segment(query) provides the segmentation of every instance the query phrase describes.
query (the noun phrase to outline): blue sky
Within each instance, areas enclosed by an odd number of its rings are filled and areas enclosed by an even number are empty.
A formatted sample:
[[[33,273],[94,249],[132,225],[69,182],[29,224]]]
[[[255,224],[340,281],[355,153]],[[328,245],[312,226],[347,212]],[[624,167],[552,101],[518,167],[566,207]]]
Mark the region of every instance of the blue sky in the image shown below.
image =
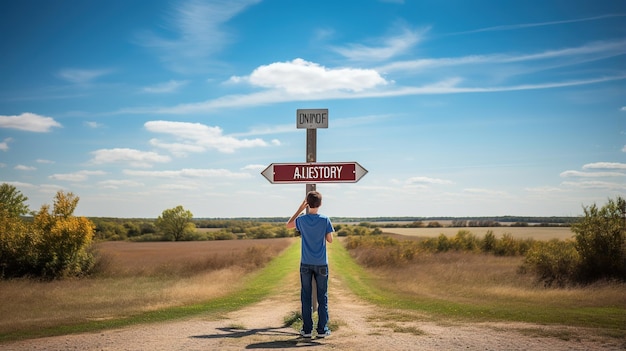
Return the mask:
[[[296,128],[296,109],[328,108],[330,128],[317,130],[317,162],[357,162],[369,171],[358,183],[318,184],[325,200],[321,211],[331,216],[581,216],[583,207],[626,194],[626,1],[372,1],[235,0],[231,1],[136,1],[28,0],[0,2],[0,182],[10,183],[28,197],[31,211],[51,202],[58,189],[80,196],[76,215],[156,218],[166,209],[181,205],[198,217],[290,216],[305,196],[305,184],[271,184],[259,173],[271,163],[305,162],[306,130]]]

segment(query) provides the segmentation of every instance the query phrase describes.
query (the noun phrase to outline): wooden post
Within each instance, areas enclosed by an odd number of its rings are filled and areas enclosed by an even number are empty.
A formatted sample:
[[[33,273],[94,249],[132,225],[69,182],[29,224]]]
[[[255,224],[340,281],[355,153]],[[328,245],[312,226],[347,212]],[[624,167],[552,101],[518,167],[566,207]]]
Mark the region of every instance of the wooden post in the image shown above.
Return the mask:
[[[316,158],[317,140],[317,129],[311,128],[307,128],[306,153],[306,162],[316,162]],[[317,310],[317,290],[316,283],[315,279],[312,279],[312,306],[313,312]],[[306,184],[306,188],[305,197],[308,192],[316,190],[316,184]],[[307,208],[307,214],[308,212],[308,206]]]

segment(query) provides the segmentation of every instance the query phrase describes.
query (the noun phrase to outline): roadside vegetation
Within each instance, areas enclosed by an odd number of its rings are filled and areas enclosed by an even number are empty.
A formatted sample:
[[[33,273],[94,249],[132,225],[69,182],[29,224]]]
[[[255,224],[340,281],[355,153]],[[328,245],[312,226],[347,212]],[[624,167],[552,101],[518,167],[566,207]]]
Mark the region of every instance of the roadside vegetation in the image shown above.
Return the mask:
[[[0,340],[94,330],[150,321],[160,321],[205,312],[231,310],[260,299],[274,287],[298,259],[298,245],[293,245],[295,232],[286,228],[283,220],[256,221],[251,219],[197,219],[181,206],[165,210],[156,220],[144,219],[86,218],[73,216],[79,198],[71,193],[57,192],[53,206],[46,205],[32,213],[25,204],[26,198],[13,185],[1,184],[0,192],[0,300],[12,302],[0,305]],[[470,231],[481,224],[498,227],[488,219],[451,223],[459,226],[455,235],[441,234],[429,237],[389,235],[382,223],[339,224],[334,227],[342,245],[329,245],[331,266],[357,295],[382,306],[411,311],[434,318],[440,317],[467,320],[505,320],[589,327],[615,337],[626,337],[626,224],[626,201],[619,197],[600,207],[593,205],[584,208],[584,215],[575,222],[562,223],[573,235],[564,239],[541,240],[509,234],[496,235],[491,229],[479,236]],[[399,229],[448,229],[439,221],[414,221]]]

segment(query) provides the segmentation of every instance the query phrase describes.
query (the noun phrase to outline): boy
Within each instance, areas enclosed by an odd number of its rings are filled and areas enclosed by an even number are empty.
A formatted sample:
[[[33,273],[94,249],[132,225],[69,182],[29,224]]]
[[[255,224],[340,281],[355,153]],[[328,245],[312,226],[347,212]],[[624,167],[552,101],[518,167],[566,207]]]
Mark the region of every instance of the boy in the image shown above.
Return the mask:
[[[306,338],[311,338],[313,326],[312,313],[312,279],[315,279],[317,287],[318,318],[317,337],[322,338],[330,336],[331,332],[327,325],[329,320],[328,309],[328,262],[326,250],[326,242],[332,243],[334,229],[330,220],[327,216],[317,213],[322,202],[322,195],[316,191],[310,191],[296,212],[286,224],[287,228],[295,228],[300,232],[302,242],[300,272],[301,286],[301,296],[303,327],[299,334]],[[308,205],[309,209],[307,215],[299,216]]]

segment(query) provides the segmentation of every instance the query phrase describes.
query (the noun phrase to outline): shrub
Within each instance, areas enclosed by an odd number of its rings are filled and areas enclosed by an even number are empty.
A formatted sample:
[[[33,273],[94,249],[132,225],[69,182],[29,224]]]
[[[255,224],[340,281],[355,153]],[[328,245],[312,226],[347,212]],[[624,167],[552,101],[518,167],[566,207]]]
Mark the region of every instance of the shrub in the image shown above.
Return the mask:
[[[54,205],[51,213],[48,205],[43,205],[40,211],[35,215],[32,227],[35,239],[34,247],[37,253],[37,263],[35,269],[36,273],[42,277],[50,279],[71,275],[78,275],[86,273],[94,264],[93,257],[89,250],[94,234],[95,225],[85,217],[74,217],[73,213],[78,203],[79,198],[70,193],[60,191],[56,193]]]
[[[452,246],[455,250],[462,251],[476,251],[480,246],[479,239],[473,234],[467,230],[459,230],[456,235],[451,241]]]
[[[515,256],[519,251],[519,241],[513,238],[512,234],[508,233],[504,233],[501,239],[496,241],[496,244],[494,250],[494,254],[500,256]]]
[[[561,241],[556,239],[546,242],[536,242],[527,252],[524,263],[522,267],[522,271],[530,271],[536,273],[540,282],[541,281],[547,286],[556,285],[561,287],[566,285],[576,273],[580,261],[580,257],[573,242],[569,241]]]
[[[497,240],[492,230],[488,230],[483,239],[481,242],[481,250],[486,253],[494,251],[496,246]]]

